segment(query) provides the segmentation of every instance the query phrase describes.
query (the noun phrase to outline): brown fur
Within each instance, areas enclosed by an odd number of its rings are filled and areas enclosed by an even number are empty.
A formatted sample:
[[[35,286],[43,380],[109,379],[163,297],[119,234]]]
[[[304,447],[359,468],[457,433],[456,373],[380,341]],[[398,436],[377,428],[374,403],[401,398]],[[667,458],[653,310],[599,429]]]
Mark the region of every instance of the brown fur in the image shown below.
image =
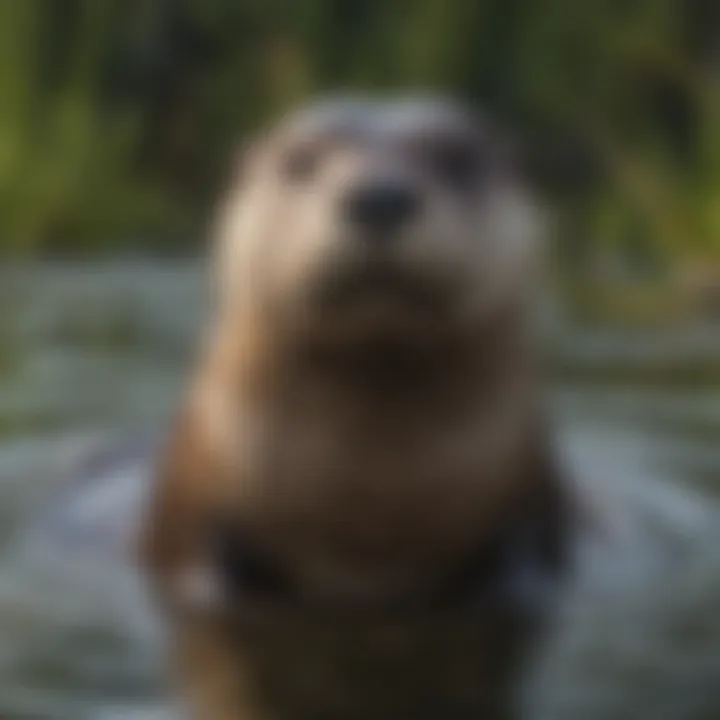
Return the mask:
[[[561,566],[565,521],[561,489],[544,436],[535,370],[522,312],[511,306],[473,323],[449,323],[417,333],[338,338],[329,343],[283,328],[260,311],[221,313],[194,384],[162,462],[155,496],[146,525],[144,558],[174,627],[182,684],[201,720],[324,720],[509,718],[513,709],[509,694],[537,630],[533,609],[511,599],[492,600],[492,591],[506,548],[532,526],[531,549],[551,575]],[[205,612],[192,612],[177,602],[175,579],[190,565],[212,561],[210,539],[219,522],[246,540],[285,575],[293,593],[267,601],[239,596]]]

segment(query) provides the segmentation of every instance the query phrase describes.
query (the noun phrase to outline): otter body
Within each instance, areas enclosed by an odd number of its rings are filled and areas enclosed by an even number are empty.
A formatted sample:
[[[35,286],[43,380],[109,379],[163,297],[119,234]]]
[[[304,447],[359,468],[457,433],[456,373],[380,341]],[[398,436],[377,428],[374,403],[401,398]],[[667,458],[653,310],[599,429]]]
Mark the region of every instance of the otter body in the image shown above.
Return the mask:
[[[203,720],[368,720],[372,718],[510,718],[515,713],[513,691],[523,664],[548,620],[545,591],[563,575],[567,521],[564,494],[545,436],[529,331],[536,253],[532,208],[496,135],[469,112],[446,101],[341,101],[320,104],[293,116],[256,145],[225,201],[218,228],[218,300],[206,350],[161,466],[145,533],[145,562],[176,636],[182,686],[197,717]]]
[[[528,659],[524,656],[537,629],[520,611],[485,608],[482,612],[438,610],[431,612],[413,612],[375,617],[359,611],[339,617],[310,611],[274,612],[258,617],[248,610],[235,629],[229,620],[185,630],[184,641],[187,654],[181,677],[188,683],[198,718],[273,718],[280,720],[346,719],[351,720],[413,718],[420,720],[510,719],[516,717],[518,671]]]

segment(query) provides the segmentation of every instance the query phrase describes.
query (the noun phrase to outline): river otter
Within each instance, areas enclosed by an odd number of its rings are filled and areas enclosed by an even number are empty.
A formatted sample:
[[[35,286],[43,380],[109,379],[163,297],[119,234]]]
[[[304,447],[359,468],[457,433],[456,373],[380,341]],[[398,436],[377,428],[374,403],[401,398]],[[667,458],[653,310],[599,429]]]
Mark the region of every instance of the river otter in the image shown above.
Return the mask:
[[[440,99],[377,100],[346,98],[319,102],[290,116],[250,148],[223,203],[217,228],[217,299],[203,356],[160,466],[143,538],[143,559],[171,625],[184,692],[196,717],[206,720],[341,720],[514,718],[513,686],[543,624],[554,584],[563,576],[569,523],[565,493],[546,434],[529,323],[539,255],[536,213],[503,141],[487,121],[459,104]]]

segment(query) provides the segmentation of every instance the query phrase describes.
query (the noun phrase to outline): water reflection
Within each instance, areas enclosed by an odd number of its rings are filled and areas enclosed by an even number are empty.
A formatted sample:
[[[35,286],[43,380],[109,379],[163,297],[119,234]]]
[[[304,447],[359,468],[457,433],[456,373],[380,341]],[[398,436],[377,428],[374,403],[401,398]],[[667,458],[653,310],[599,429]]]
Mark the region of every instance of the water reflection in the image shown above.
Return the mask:
[[[130,508],[142,500],[144,466],[124,465],[120,475],[99,472],[102,482],[83,490],[62,485],[66,471],[88,456],[110,468],[97,448],[133,455],[152,431],[167,421],[190,361],[193,338],[205,308],[202,272],[191,263],[80,265],[5,268],[0,279],[0,299],[6,311],[0,317],[0,634],[0,716],[43,718],[155,718],[163,714],[158,635],[133,575],[107,559],[118,555],[115,546],[133,528],[111,523],[132,514],[116,512],[124,502]],[[631,521],[621,534],[632,548],[666,541],[657,563],[644,562],[644,576],[632,558],[614,568],[625,591],[581,604],[574,632],[560,644],[550,672],[548,709],[551,718],[707,717],[720,674],[720,629],[716,609],[720,600],[720,548],[710,505],[720,486],[720,339],[704,329],[638,336],[555,328],[549,349],[558,380],[553,405],[569,464],[578,474],[606,480],[626,496],[651,496],[650,515],[657,520],[652,540],[643,538]],[[128,438],[128,445],[117,445],[117,437]]]

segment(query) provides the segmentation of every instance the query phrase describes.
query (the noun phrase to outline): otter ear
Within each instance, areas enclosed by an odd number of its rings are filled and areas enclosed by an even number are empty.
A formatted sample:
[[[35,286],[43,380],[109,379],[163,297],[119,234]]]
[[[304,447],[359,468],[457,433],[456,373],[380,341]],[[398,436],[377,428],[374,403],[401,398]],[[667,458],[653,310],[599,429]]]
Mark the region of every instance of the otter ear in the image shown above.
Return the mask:
[[[502,167],[507,169],[508,172],[519,180],[526,182],[531,182],[532,175],[529,164],[527,147],[521,138],[516,134],[509,130],[503,130],[498,134],[497,143],[497,154]]]
[[[229,181],[227,186],[234,187],[244,185],[254,156],[256,152],[254,139],[243,139],[237,143],[231,154],[229,165],[227,172]]]
[[[235,148],[231,154],[230,166],[228,171],[230,176],[229,181],[230,186],[236,187],[244,185],[253,168],[257,166],[266,144],[265,138],[261,136],[255,136],[242,139],[237,143]]]
[[[495,170],[523,179],[526,175],[526,164],[523,158],[525,154],[518,137],[509,124],[502,116],[488,112],[470,101],[466,101],[466,105],[481,144],[486,148],[489,162]]]
[[[504,123],[499,123],[493,135],[492,144],[492,155],[496,166],[500,172],[533,193],[538,190],[537,175],[534,165],[534,155],[531,147],[526,138]]]

